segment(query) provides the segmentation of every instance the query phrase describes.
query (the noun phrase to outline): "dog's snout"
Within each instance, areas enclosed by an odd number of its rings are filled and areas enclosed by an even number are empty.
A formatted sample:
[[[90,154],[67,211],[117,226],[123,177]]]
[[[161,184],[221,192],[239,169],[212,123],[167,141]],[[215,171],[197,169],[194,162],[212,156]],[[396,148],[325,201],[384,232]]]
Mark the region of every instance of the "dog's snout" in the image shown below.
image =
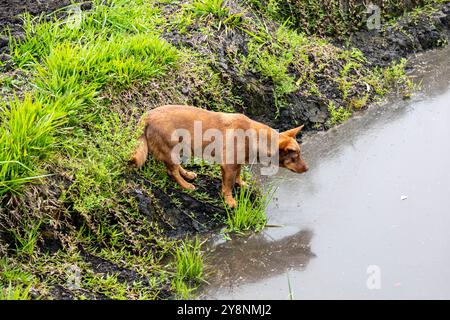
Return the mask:
[[[304,172],[307,172],[309,169],[308,165],[305,164],[304,167]]]

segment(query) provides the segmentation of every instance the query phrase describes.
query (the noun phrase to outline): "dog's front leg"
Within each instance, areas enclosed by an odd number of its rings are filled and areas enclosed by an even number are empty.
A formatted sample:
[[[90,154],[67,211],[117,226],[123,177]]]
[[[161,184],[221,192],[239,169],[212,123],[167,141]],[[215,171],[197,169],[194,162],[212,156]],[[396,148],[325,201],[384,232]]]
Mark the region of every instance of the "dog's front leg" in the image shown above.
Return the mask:
[[[221,165],[222,177],[222,190],[225,201],[227,205],[231,208],[235,208],[236,206],[236,202],[232,194],[232,190],[236,180],[236,176],[238,169],[239,165]]]
[[[241,178],[241,169],[242,165],[238,165],[238,167],[237,169],[235,183],[241,187],[245,187],[247,185],[245,181]]]

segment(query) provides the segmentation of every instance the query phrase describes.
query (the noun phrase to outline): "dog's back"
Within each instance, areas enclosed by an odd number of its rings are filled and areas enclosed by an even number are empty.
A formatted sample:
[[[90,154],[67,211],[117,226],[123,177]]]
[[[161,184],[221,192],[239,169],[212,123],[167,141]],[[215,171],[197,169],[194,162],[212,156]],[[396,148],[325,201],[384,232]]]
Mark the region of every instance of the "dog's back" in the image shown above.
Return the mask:
[[[206,110],[194,107],[181,105],[166,105],[154,109],[147,113],[143,120],[145,124],[145,135],[150,153],[158,160],[165,161],[178,141],[173,139],[174,132],[184,130],[190,133],[192,148],[196,146],[200,148],[197,152],[201,152],[210,142],[202,139],[199,146],[194,140],[199,138],[194,135],[202,135],[208,130],[214,130],[221,133],[225,137],[226,130],[248,130],[249,128],[256,129],[273,130],[262,124],[252,120],[243,114],[216,112]],[[242,145],[237,149],[242,149]],[[196,151],[192,150],[193,154]]]
[[[183,105],[166,105],[154,109],[148,112],[144,119],[145,123],[153,127],[158,129],[160,133],[168,134],[169,141],[171,133],[178,129],[185,129],[193,133],[196,120],[201,123],[203,132],[209,129],[217,129],[223,131],[227,129],[238,128],[246,129],[250,127],[252,120],[242,114],[232,113],[215,112],[195,107]]]

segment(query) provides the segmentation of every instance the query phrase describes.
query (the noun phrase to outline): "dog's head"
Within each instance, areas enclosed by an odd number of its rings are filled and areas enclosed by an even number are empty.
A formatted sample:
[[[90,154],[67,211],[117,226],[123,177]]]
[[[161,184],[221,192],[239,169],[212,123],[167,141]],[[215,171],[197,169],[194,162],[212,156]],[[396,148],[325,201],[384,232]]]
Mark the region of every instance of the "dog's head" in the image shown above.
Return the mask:
[[[297,142],[295,138],[297,134],[301,131],[304,126],[303,124],[302,126],[280,133],[279,140],[279,166],[286,168],[294,172],[299,173],[303,173],[309,170],[307,165],[301,156],[301,147]]]

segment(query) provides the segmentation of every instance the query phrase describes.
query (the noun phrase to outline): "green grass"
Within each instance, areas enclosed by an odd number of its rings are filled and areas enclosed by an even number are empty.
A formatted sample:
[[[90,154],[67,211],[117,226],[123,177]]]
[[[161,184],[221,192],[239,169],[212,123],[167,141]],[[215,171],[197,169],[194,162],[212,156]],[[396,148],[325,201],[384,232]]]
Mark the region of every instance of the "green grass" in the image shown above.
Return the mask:
[[[28,66],[40,61],[41,58],[48,55],[53,47],[59,43],[66,41],[74,43],[81,43],[91,40],[100,35],[104,37],[114,34],[145,34],[147,33],[154,34],[155,23],[157,23],[159,10],[143,1],[136,0],[132,1],[116,0],[107,1],[97,0],[93,0],[93,10],[83,11],[81,20],[79,25],[74,25],[66,20],[59,20],[53,15],[33,17],[28,14],[23,14],[25,37],[22,39],[17,39],[11,38],[10,47],[13,59],[19,67]]]
[[[383,76],[384,80],[385,86],[397,89],[397,90],[402,89],[404,97],[410,97],[411,92],[415,90],[415,86],[413,82],[406,74],[405,69],[407,61],[406,59],[403,59],[399,62],[394,62],[387,68],[382,71]]]
[[[18,255],[21,256],[25,255],[31,257],[35,252],[39,233],[39,229],[41,225],[41,221],[35,221],[29,220],[24,222],[24,226],[22,234],[17,230],[13,229],[8,230],[13,235],[16,245],[16,250]]]
[[[300,93],[305,96],[315,96],[322,100],[328,95],[328,91],[333,84],[323,85],[324,81],[332,81],[338,90],[340,97],[345,104],[351,104],[357,109],[364,107],[369,100],[365,95],[360,96],[361,87],[365,88],[370,81],[370,87],[385,88],[390,85],[385,81],[385,76],[377,70],[367,67],[365,55],[357,48],[344,49],[333,46],[328,40],[304,35],[283,25],[272,34],[266,27],[256,26],[251,27],[252,31],[246,31],[251,37],[248,47],[248,55],[241,57],[242,63],[239,68],[243,74],[250,71],[261,75],[263,79],[270,81],[274,84],[273,99],[276,115],[288,102],[287,97],[292,94]],[[405,67],[400,65],[400,69]]]
[[[88,107],[101,110],[100,93],[107,87],[112,87],[119,91],[128,88],[138,81],[143,83],[165,73],[178,57],[175,49],[148,29],[142,17],[154,15],[154,10],[142,4],[143,12],[128,8],[123,1],[115,1],[112,7],[98,4],[93,11],[88,14],[79,28],[74,29],[66,24],[25,16],[25,26],[26,35],[22,40],[11,40],[11,51],[13,59],[18,66],[28,69],[32,74],[31,82],[35,90],[27,94],[24,100],[16,98],[10,103],[10,107],[2,106],[0,137],[1,159],[0,166],[0,195],[10,191],[17,192],[24,183],[43,176],[38,171],[39,163],[50,155],[56,146],[56,137],[63,132],[61,128],[65,125],[80,125],[94,121],[96,111],[85,114]]]
[[[176,270],[176,279],[181,280],[185,282],[198,283],[203,280],[204,276],[204,267],[203,254],[201,250],[201,244],[197,238],[193,241],[184,241],[179,245],[175,249],[174,258],[175,256]]]
[[[155,299],[155,292],[152,292],[147,289],[139,282],[135,282],[129,283],[119,280],[117,275],[113,274],[102,275],[94,274],[90,274],[85,276],[83,280],[85,288],[91,288],[92,291],[105,295],[115,300],[151,300]]]
[[[31,180],[45,176],[38,169],[39,162],[47,158],[48,154],[58,145],[54,135],[56,129],[62,125],[65,121],[63,117],[64,113],[53,106],[47,106],[40,102],[34,100],[28,93],[22,101],[16,97],[11,101],[7,107],[4,103],[0,108],[0,178],[0,196],[8,192],[18,192],[21,185]]]
[[[98,254],[98,245],[103,246],[106,257],[120,265],[124,258],[117,255],[117,251],[129,250],[135,253],[137,260],[127,268],[147,264],[147,269],[141,271],[156,287],[133,283],[119,282],[116,275],[94,275],[89,266],[81,263],[83,278],[81,288],[117,299],[154,299],[158,293],[159,279],[164,279],[164,275],[153,274],[148,270],[149,260],[141,255],[150,250],[149,243],[158,248],[158,253],[153,252],[151,270],[157,270],[160,257],[165,255],[165,239],[158,240],[157,244],[151,244],[159,235],[156,227],[140,215],[136,204],[129,194],[130,186],[123,177],[136,135],[135,118],[124,122],[123,110],[112,110],[110,99],[105,98],[112,93],[119,95],[126,90],[145,85],[176,67],[180,52],[159,37],[154,27],[158,20],[158,10],[143,1],[126,1],[116,0],[104,5],[102,1],[94,1],[93,11],[85,12],[81,25],[73,28],[63,21],[25,15],[25,37],[10,43],[11,54],[16,68],[26,74],[30,89],[24,99],[15,97],[9,102],[2,102],[0,117],[0,196],[12,193],[21,194],[25,183],[39,179],[49,184],[47,171],[70,178],[71,184],[63,189],[58,199],[52,199],[57,218],[46,215],[47,201],[39,198],[40,213],[24,205],[21,222],[7,221],[9,238],[23,269],[40,275],[39,290],[47,297],[52,295],[47,289],[57,283],[64,285],[66,264],[75,258],[62,254],[51,258],[45,255],[41,246],[47,229],[56,230],[63,224],[67,229],[66,240],[73,245],[82,244],[85,249],[92,248],[93,254]],[[10,286],[5,272],[1,294],[14,298],[28,298],[28,284],[14,283]],[[64,207],[70,204],[71,212],[79,213],[83,226],[78,230],[74,230]],[[75,294],[77,299],[85,297],[83,291]],[[2,81],[11,86],[11,79],[6,77]],[[25,201],[28,195],[18,199]]]
[[[292,31],[288,31],[288,29],[283,26],[278,29],[277,34],[278,37],[274,39],[265,28],[259,28],[257,33],[251,33],[252,37],[252,41],[248,45],[248,56],[241,56],[242,62],[241,69],[259,73],[264,77],[271,80],[275,86],[274,94],[275,106],[278,112],[280,107],[283,103],[282,100],[284,96],[298,89],[294,76],[287,71],[291,65],[299,52],[300,47],[306,42],[306,38]]]
[[[342,106],[338,107],[337,108],[331,100],[328,106],[328,110],[330,115],[330,117],[327,123],[329,127],[334,126],[340,124],[344,122],[349,119],[352,115],[352,112],[348,109]]]
[[[212,17],[216,20],[214,24],[219,31],[223,25],[226,31],[230,28],[234,28],[240,26],[242,22],[242,13],[234,13],[232,14],[227,6],[226,0],[195,0],[191,3],[186,5],[186,11],[184,11],[179,21],[182,29],[186,24],[192,24],[191,12],[195,18],[196,17],[203,18]]]
[[[2,257],[0,260],[0,300],[27,300],[31,299],[30,290],[32,286],[36,281],[35,277],[31,274],[22,270],[18,266],[14,265],[7,257]]]
[[[20,269],[20,268],[16,266],[6,257],[2,257],[0,260],[0,282],[3,283],[19,282],[27,285],[32,283],[34,278],[33,275]]]
[[[201,249],[202,244],[197,237],[195,240],[185,240],[180,242],[175,248],[173,254],[175,262],[175,276],[172,281],[172,285],[175,289],[176,294],[176,298],[182,299],[186,299],[191,297],[194,290],[198,287],[200,283],[205,281],[205,277],[204,254]]]
[[[239,189],[238,193],[235,197],[237,204],[236,208],[231,209],[226,205],[227,215],[227,232],[243,233],[251,231],[258,232],[262,230],[266,226],[267,222],[266,209],[272,198],[274,190],[270,188],[265,191],[258,190],[255,186],[251,186],[243,187]]]
[[[13,286],[11,283],[7,285],[9,286],[4,287],[0,286],[0,301],[3,300],[31,300],[30,288],[32,288],[30,286],[26,286],[26,287],[18,285],[19,286]]]
[[[212,15],[219,19],[223,19],[228,16],[229,10],[225,5],[223,0],[193,0],[191,7],[193,12],[198,16],[203,16],[211,14]]]

